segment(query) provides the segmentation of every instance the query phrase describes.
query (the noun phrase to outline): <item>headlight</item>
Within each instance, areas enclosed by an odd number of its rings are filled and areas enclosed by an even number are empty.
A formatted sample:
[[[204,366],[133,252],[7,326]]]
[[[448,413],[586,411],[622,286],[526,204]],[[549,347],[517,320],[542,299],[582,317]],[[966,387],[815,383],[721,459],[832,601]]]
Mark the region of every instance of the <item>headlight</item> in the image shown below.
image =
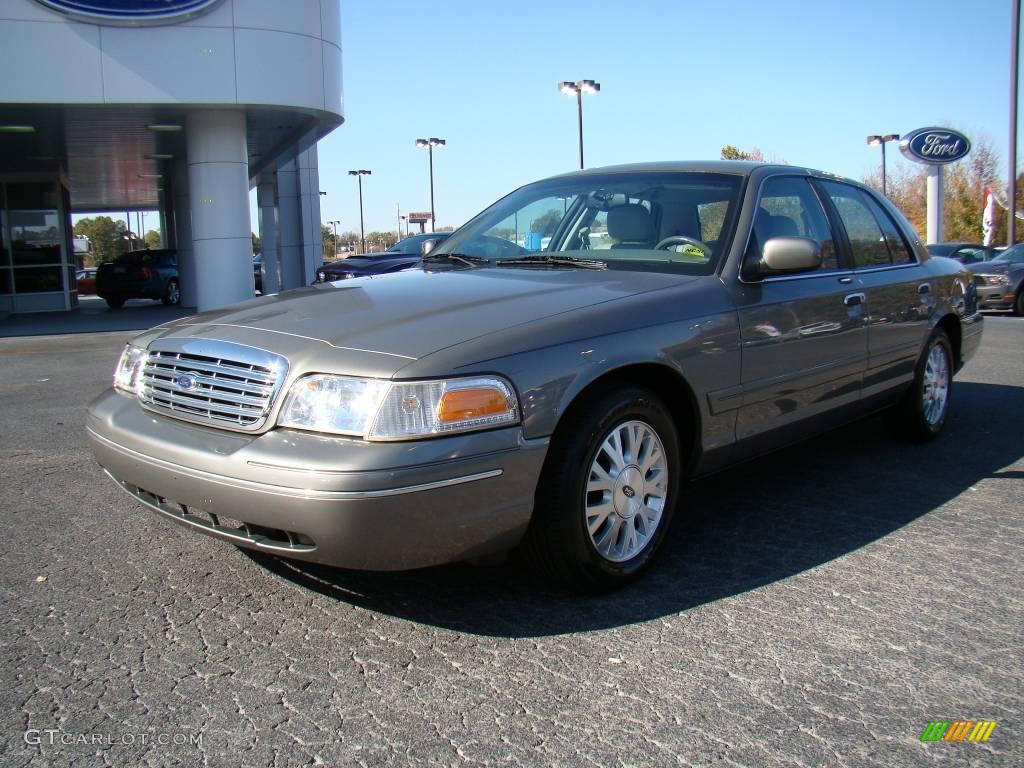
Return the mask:
[[[316,274],[317,276],[317,280],[320,282],[326,282],[326,273],[322,270],[318,270]]]
[[[499,377],[486,377],[402,383],[317,374],[300,378],[291,387],[278,421],[281,426],[362,437],[367,440],[388,441],[435,436],[518,423],[519,413],[517,401],[510,385]]]
[[[124,349],[115,369],[113,379],[113,386],[117,389],[133,395],[137,393],[142,371],[147,355],[146,349],[129,344]]]
[[[1009,285],[1009,277],[1006,275],[989,275],[985,277],[989,285]]]

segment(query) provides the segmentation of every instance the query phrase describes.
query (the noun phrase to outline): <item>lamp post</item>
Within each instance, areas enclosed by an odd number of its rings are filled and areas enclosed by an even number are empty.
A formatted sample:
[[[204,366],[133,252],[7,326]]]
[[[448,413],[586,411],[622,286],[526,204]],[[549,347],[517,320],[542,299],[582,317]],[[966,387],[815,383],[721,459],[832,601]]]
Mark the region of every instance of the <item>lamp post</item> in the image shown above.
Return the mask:
[[[433,137],[426,139],[416,139],[416,147],[428,148],[429,164],[430,194],[431,208],[431,231],[434,232],[436,225],[436,218],[434,198],[432,151],[435,146],[446,146],[446,140]]]
[[[334,257],[336,260],[338,256],[337,237],[337,226],[340,222],[340,220],[332,220],[327,223],[332,226],[333,234]]]
[[[349,170],[348,174],[357,177],[359,193],[360,217],[360,231],[362,252],[366,253],[366,248],[363,209],[362,187],[361,180],[363,176],[371,175],[372,171],[363,169],[357,170]]]
[[[558,86],[560,92],[570,95],[575,94],[577,99],[578,115],[579,157],[580,169],[584,169],[583,136],[582,97],[583,92],[592,93],[600,92],[601,85],[593,80],[581,80],[577,82],[563,81]]]
[[[887,195],[886,166],[886,159],[885,146],[887,142],[894,141],[898,141],[900,138],[899,134],[888,134],[884,135],[872,135],[867,137],[867,144],[871,146],[881,146],[882,152],[882,189],[883,195]]]

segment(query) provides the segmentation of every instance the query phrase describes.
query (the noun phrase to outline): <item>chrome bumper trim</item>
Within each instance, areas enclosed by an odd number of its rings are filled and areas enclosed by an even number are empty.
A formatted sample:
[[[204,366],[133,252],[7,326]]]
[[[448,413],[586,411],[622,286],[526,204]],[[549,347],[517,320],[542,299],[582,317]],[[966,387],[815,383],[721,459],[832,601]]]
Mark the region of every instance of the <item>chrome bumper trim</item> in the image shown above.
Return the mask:
[[[100,435],[92,429],[87,427],[88,434],[94,439],[109,448],[137,460],[198,479],[226,486],[292,498],[296,497],[329,501],[370,499],[414,493],[444,488],[501,476],[503,469],[495,469],[463,476],[409,486],[363,491],[328,491],[266,484],[217,474],[184,466],[146,455],[120,445]]]

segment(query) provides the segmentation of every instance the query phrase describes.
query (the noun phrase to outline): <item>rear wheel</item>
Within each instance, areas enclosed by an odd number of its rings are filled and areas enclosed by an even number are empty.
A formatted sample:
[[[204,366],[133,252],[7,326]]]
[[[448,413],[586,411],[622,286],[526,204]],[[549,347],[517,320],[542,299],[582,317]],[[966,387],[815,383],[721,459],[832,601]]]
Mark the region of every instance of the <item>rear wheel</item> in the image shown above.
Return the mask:
[[[682,464],[676,427],[667,409],[654,393],[642,388],[632,387],[598,396],[571,411],[555,435],[538,487],[534,513],[525,543],[526,551],[545,572],[570,586],[581,590],[606,590],[625,585],[648,565],[668,531],[681,481]]]
[[[953,366],[952,350],[948,335],[940,327],[933,331],[917,364],[913,383],[901,402],[895,407],[892,415],[898,431],[912,440],[925,441],[933,439],[941,432],[948,413],[952,386]]]
[[[1018,316],[1024,316],[1024,282],[1018,287],[1014,307],[1014,314]]]
[[[179,305],[181,296],[179,284],[177,280],[172,278],[168,283],[164,295],[161,300],[164,305],[171,306]]]
[[[106,302],[111,309],[119,309],[123,306],[125,302],[125,298],[120,296],[110,296],[105,298]]]

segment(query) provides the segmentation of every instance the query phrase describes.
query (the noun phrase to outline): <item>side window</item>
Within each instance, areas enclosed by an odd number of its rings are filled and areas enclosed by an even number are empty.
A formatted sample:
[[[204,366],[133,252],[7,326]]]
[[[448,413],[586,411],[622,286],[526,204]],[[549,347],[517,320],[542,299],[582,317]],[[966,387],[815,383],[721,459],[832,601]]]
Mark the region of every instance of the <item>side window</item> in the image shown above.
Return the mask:
[[[958,249],[955,255],[955,258],[959,258],[964,264],[970,264],[985,260],[984,252],[981,248],[965,247]]]
[[[838,268],[837,256],[831,231],[818,197],[804,177],[775,177],[764,183],[754,224],[754,235],[751,245],[760,257],[760,250],[769,238],[784,236],[798,236],[816,240],[821,246],[823,258],[821,270],[834,270]]]
[[[857,188],[836,182],[821,182],[835,207],[849,238],[855,267],[889,266],[893,261],[888,243],[876,217],[869,206],[873,203]],[[901,240],[896,232],[897,239]]]
[[[906,264],[915,262],[912,253],[903,236],[887,212],[873,199],[866,196],[867,203],[875,215],[883,233],[893,264]]]

